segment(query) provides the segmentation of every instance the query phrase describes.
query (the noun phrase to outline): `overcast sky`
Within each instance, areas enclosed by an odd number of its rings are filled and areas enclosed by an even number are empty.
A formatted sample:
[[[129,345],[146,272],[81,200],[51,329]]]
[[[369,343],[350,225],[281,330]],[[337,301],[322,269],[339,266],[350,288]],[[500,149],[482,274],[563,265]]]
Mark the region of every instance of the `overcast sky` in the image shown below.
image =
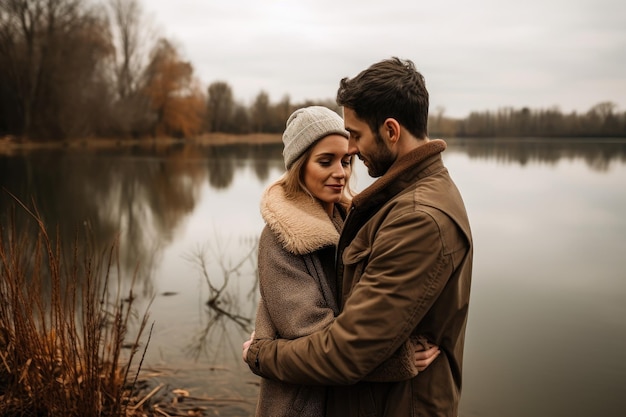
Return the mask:
[[[236,99],[248,105],[261,90],[268,93],[273,103],[288,95],[293,103],[308,99],[334,99],[340,78],[353,76],[374,62],[393,56],[412,59],[425,77],[430,94],[431,112],[444,107],[446,116],[465,117],[472,111],[495,110],[504,106],[540,108],[558,107],[564,112],[584,112],[601,101],[613,101],[620,111],[626,111],[626,3],[622,0],[456,0],[375,0],[141,0],[144,11],[161,34],[175,43],[184,58],[193,64],[196,75],[205,86],[216,80],[229,82]]]

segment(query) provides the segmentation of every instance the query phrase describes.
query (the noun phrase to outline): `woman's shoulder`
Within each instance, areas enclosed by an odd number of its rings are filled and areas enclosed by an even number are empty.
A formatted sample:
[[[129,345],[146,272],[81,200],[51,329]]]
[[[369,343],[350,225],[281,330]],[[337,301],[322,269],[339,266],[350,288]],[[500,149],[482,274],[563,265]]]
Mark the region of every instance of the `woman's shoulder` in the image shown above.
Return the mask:
[[[313,198],[303,193],[292,198],[287,198],[282,190],[277,192],[270,190],[264,196],[261,206],[261,214],[267,226],[287,251],[300,255],[311,253],[323,247],[337,244],[339,232],[320,204]]]

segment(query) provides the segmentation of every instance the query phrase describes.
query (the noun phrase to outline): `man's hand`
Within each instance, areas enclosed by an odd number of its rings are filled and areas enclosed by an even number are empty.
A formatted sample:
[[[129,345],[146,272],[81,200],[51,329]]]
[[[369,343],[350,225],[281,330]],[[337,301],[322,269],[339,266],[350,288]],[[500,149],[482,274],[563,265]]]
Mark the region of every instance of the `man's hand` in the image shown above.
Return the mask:
[[[250,339],[244,342],[242,348],[243,352],[242,353],[242,357],[244,362],[247,363],[247,356],[248,350],[251,344],[254,339],[255,333],[255,331],[253,331],[250,336]]]

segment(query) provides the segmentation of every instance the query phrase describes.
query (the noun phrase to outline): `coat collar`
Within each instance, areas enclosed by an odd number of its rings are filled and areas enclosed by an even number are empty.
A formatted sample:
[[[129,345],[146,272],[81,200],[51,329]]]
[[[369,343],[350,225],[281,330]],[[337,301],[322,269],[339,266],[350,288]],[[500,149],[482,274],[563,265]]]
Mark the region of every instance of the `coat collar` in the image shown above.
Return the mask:
[[[439,157],[440,153],[446,149],[446,143],[440,139],[433,139],[415,149],[394,162],[394,163],[385,174],[353,198],[352,205],[358,208],[370,207],[386,201],[392,196],[405,189],[407,185],[415,180],[414,172],[419,171],[419,175],[428,175],[430,171],[423,171],[422,163],[436,156]]]
[[[276,234],[279,240],[287,251],[300,255],[310,253],[327,246],[336,245],[339,237],[339,232],[319,202],[306,194],[301,193],[294,198],[288,198],[285,194],[283,187],[275,183],[266,189],[261,199],[261,214],[268,227]]]

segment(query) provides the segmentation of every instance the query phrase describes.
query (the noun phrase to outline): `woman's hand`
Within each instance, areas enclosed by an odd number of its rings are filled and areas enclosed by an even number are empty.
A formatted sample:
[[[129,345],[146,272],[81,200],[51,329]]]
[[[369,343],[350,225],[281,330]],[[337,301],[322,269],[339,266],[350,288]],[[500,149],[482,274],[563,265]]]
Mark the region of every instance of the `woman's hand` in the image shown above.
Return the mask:
[[[438,346],[434,345],[427,349],[421,344],[417,344],[416,349],[414,353],[415,364],[418,371],[421,372],[425,370],[440,354],[440,350]]]
[[[255,331],[253,331],[250,336],[250,339],[244,342],[242,347],[243,353],[242,351],[242,356],[244,363],[247,363],[247,359],[246,361],[248,350],[251,344],[254,339],[255,333]]]

